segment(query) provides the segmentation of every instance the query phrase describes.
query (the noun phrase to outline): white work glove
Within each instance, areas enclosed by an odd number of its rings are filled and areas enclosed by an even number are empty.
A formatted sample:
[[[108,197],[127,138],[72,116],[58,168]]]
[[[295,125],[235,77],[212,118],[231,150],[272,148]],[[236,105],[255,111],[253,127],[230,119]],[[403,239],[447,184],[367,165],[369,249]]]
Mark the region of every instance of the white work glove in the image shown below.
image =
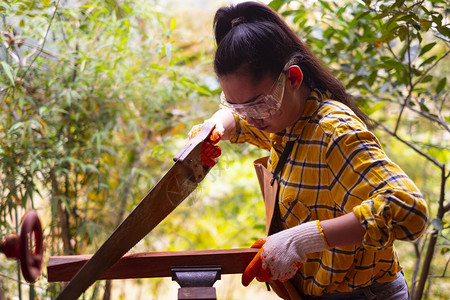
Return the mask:
[[[216,125],[209,137],[209,141],[205,141],[202,145],[201,154],[201,160],[202,164],[207,166],[212,167],[218,162],[218,158],[221,154],[221,150],[220,146],[216,145],[222,137],[224,133],[224,128],[220,120],[212,118],[210,118],[203,123],[196,125],[192,128],[188,134],[188,138],[191,139],[195,137],[201,130],[206,122],[212,122]]]
[[[318,226],[320,226],[317,221],[311,221],[282,231],[257,241],[252,246],[252,248],[262,247],[249,264],[242,275],[242,284],[247,287],[255,277],[259,281],[263,282],[271,280],[279,280],[283,282],[287,281],[295,275],[297,271],[306,260],[306,254],[310,253],[319,252],[326,250],[326,246],[324,238],[321,233]]]

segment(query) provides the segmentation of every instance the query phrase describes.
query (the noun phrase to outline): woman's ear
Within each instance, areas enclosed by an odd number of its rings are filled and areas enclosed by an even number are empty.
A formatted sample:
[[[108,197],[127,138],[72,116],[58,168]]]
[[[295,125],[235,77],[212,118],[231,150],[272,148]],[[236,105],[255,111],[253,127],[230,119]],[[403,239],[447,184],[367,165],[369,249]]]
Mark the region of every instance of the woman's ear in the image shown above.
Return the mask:
[[[299,66],[295,65],[289,67],[286,73],[286,76],[290,83],[293,88],[295,89],[299,88],[303,80],[303,74]]]

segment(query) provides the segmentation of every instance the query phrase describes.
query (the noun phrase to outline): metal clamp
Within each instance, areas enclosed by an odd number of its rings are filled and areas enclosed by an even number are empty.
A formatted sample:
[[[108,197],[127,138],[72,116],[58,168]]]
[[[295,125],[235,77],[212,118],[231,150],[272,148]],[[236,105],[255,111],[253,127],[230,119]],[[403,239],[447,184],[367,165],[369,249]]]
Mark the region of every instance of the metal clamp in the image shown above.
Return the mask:
[[[215,282],[221,278],[222,266],[175,266],[171,268],[172,280],[177,282],[180,286],[178,293],[178,300],[192,299],[213,300],[217,300],[215,288],[213,286]]]

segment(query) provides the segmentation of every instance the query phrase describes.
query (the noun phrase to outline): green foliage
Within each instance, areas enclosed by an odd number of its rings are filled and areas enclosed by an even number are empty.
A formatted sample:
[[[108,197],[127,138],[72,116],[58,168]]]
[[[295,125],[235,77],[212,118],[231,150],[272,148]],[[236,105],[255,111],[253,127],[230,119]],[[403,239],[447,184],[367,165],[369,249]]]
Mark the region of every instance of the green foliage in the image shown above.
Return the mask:
[[[135,205],[168,166],[177,148],[173,147],[173,136],[186,129],[183,124],[190,121],[189,113],[193,106],[202,109],[202,95],[210,96],[215,93],[200,83],[203,75],[186,62],[186,55],[176,47],[176,22],[160,14],[157,6],[144,6],[139,2],[83,1],[73,4],[57,1],[3,1],[0,7],[1,40],[0,95],[1,99],[0,126],[0,149],[1,233],[17,231],[21,215],[26,209],[37,208],[45,217],[50,212],[50,219],[45,219],[47,255],[92,253]],[[191,57],[190,63],[201,60],[201,56]],[[49,296],[60,288],[50,286]]]
[[[411,294],[417,299],[421,298],[425,281],[429,278],[426,270],[431,264],[434,252],[433,239],[442,249],[443,256],[435,255],[436,262],[433,272],[437,276],[449,277],[439,265],[447,266],[449,259],[447,253],[448,242],[444,216],[448,213],[449,204],[444,197],[449,176],[450,128],[449,124],[450,108],[448,101],[449,94],[447,89],[450,34],[450,25],[448,21],[448,3],[442,0],[424,1],[407,1],[403,0],[389,1],[316,1],[312,3],[301,1],[277,1],[269,3],[273,8],[279,9],[298,31],[300,36],[322,59],[335,73],[351,93],[358,104],[371,118],[377,126],[379,134],[390,157],[394,158],[419,185],[429,204],[431,226],[425,238],[414,243],[414,252],[427,257],[416,256],[412,272]],[[401,145],[389,139],[384,132],[395,138]],[[427,294],[431,292],[430,287],[433,282],[429,279]],[[429,249],[423,250],[424,245],[431,245]],[[419,270],[422,274],[418,280]],[[406,259],[411,259],[409,254]]]

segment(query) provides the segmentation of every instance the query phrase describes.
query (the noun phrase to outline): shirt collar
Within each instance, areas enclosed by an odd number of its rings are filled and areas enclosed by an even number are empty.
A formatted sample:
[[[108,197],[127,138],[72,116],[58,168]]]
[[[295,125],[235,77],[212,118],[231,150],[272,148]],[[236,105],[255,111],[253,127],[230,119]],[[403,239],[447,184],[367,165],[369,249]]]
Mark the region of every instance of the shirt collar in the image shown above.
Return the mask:
[[[280,138],[284,141],[289,141],[298,139],[301,136],[306,125],[311,119],[319,107],[321,102],[325,99],[331,98],[331,93],[328,91],[323,93],[316,89],[315,88],[306,99],[305,108],[301,116],[293,125],[278,133],[271,134],[271,139],[280,139]]]

